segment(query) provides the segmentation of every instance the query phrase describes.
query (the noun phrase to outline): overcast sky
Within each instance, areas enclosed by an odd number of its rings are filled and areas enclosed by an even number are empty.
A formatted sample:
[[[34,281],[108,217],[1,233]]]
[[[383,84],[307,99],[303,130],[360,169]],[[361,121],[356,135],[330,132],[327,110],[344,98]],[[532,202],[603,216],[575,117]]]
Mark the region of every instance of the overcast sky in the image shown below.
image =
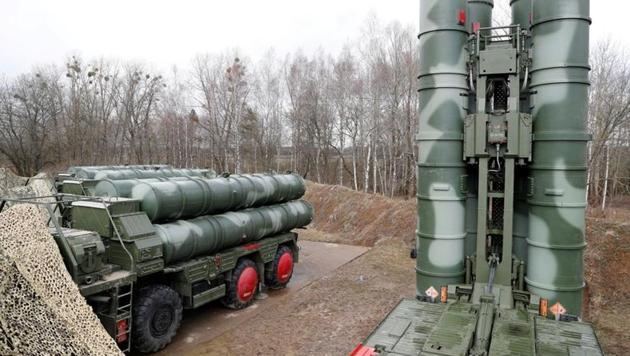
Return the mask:
[[[256,60],[271,46],[281,55],[301,48],[308,54],[320,47],[333,54],[337,54],[347,40],[356,39],[369,13],[375,13],[383,24],[396,20],[417,27],[419,0],[324,0],[314,1],[292,0],[0,0],[0,72],[10,76],[30,70],[34,65],[54,63],[61,64],[68,55],[78,54],[87,59],[103,56],[116,59],[144,61],[158,69],[167,70],[173,65],[186,68],[195,55],[201,53],[220,53],[229,48],[237,48],[245,55]],[[627,17],[630,3],[620,0],[591,0],[591,14],[593,18],[592,35],[594,40],[611,37],[626,47],[630,47],[629,22]],[[498,5],[507,7],[509,0],[495,0]]]

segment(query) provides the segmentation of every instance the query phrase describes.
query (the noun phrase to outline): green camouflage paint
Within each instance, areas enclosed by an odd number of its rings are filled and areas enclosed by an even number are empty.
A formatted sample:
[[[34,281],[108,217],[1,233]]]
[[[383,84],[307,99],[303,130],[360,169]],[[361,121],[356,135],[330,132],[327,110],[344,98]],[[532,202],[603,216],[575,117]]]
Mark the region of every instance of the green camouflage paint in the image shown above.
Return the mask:
[[[420,114],[417,140],[419,148],[418,163],[418,176],[417,279],[417,296],[425,296],[425,290],[432,286],[438,289],[443,285],[461,283],[464,279],[465,197],[463,187],[466,171],[462,160],[463,138],[463,120],[467,103],[466,97],[460,94],[467,92],[466,45],[468,34],[466,29],[467,5],[466,0],[420,0],[420,49],[419,104]]]
[[[586,148],[589,137],[586,126],[589,80],[589,0],[534,0],[532,28],[533,37],[532,100],[532,114],[534,122],[533,149],[533,164],[530,168],[528,263],[526,280],[529,291],[549,300],[549,306],[558,301],[563,304],[570,314],[581,315],[583,283],[583,261],[586,197]]]

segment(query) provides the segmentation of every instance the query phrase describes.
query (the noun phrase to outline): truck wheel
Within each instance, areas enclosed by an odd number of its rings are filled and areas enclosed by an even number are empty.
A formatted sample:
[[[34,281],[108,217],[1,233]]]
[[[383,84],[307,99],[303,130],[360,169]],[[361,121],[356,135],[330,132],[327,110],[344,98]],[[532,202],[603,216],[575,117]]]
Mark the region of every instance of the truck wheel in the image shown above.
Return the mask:
[[[182,314],[182,302],[180,296],[172,289],[164,285],[155,284],[141,288],[133,308],[132,344],[136,350],[143,353],[156,352],[162,349],[171,342],[181,324]]]
[[[280,289],[286,287],[292,276],[294,264],[293,253],[292,249],[287,246],[280,246],[276,253],[272,266],[271,273],[267,275],[266,285],[273,289]]]
[[[232,309],[242,309],[248,306],[252,303],[258,287],[258,272],[255,263],[249,259],[241,259],[233,271],[231,279],[227,281],[227,292],[222,301],[225,306]]]

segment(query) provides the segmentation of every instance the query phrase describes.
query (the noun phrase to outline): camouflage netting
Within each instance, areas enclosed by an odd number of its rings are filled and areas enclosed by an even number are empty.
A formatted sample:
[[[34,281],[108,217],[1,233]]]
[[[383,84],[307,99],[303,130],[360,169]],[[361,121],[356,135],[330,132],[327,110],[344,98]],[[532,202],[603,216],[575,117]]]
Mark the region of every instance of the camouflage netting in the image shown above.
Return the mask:
[[[53,182],[47,174],[41,173],[33,177],[29,178],[18,176],[14,174],[7,168],[0,168],[0,197],[13,199],[20,198],[28,198],[50,196],[54,190]],[[54,198],[44,198],[42,199],[37,199],[38,202],[53,202]],[[15,204],[12,202],[7,202],[5,206],[11,206]],[[47,216],[49,215],[44,209],[40,204],[43,213]],[[58,216],[57,211],[54,214]]]
[[[0,196],[6,196],[10,194],[9,190],[15,187],[25,186],[28,182],[28,178],[18,176],[14,174],[8,169],[4,168],[0,168]]]
[[[37,208],[32,205],[22,204],[11,207],[0,215],[0,355],[110,355],[121,354],[111,337],[107,334],[65,269],[62,258],[53,239]]]

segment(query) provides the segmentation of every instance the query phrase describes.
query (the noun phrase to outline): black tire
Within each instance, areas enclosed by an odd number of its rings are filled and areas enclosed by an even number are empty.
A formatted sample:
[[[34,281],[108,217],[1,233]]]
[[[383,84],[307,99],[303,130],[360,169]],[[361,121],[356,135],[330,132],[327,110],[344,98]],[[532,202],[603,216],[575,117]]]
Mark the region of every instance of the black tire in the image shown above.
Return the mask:
[[[279,247],[277,251],[273,262],[271,270],[267,273],[266,278],[266,284],[269,288],[274,289],[281,289],[286,287],[292,277],[294,264],[293,257],[293,253],[292,249],[288,246],[284,245]],[[280,263],[281,258],[285,259],[284,255],[290,256],[290,271],[285,271],[286,275],[279,275],[278,270]],[[287,263],[284,260],[283,263]]]
[[[258,271],[254,262],[249,259],[241,259],[232,273],[232,277],[226,281],[226,294],[222,301],[223,305],[232,309],[243,309],[253,303],[255,295],[258,289]],[[256,281],[254,289],[245,296],[244,294],[239,295],[239,279],[249,277],[251,278],[252,268],[256,273]]]
[[[162,349],[168,345],[176,334],[181,324],[183,306],[181,299],[177,292],[170,288],[164,285],[156,284],[142,287],[139,291],[134,303],[133,310],[132,345],[135,350],[144,353],[156,352]]]

